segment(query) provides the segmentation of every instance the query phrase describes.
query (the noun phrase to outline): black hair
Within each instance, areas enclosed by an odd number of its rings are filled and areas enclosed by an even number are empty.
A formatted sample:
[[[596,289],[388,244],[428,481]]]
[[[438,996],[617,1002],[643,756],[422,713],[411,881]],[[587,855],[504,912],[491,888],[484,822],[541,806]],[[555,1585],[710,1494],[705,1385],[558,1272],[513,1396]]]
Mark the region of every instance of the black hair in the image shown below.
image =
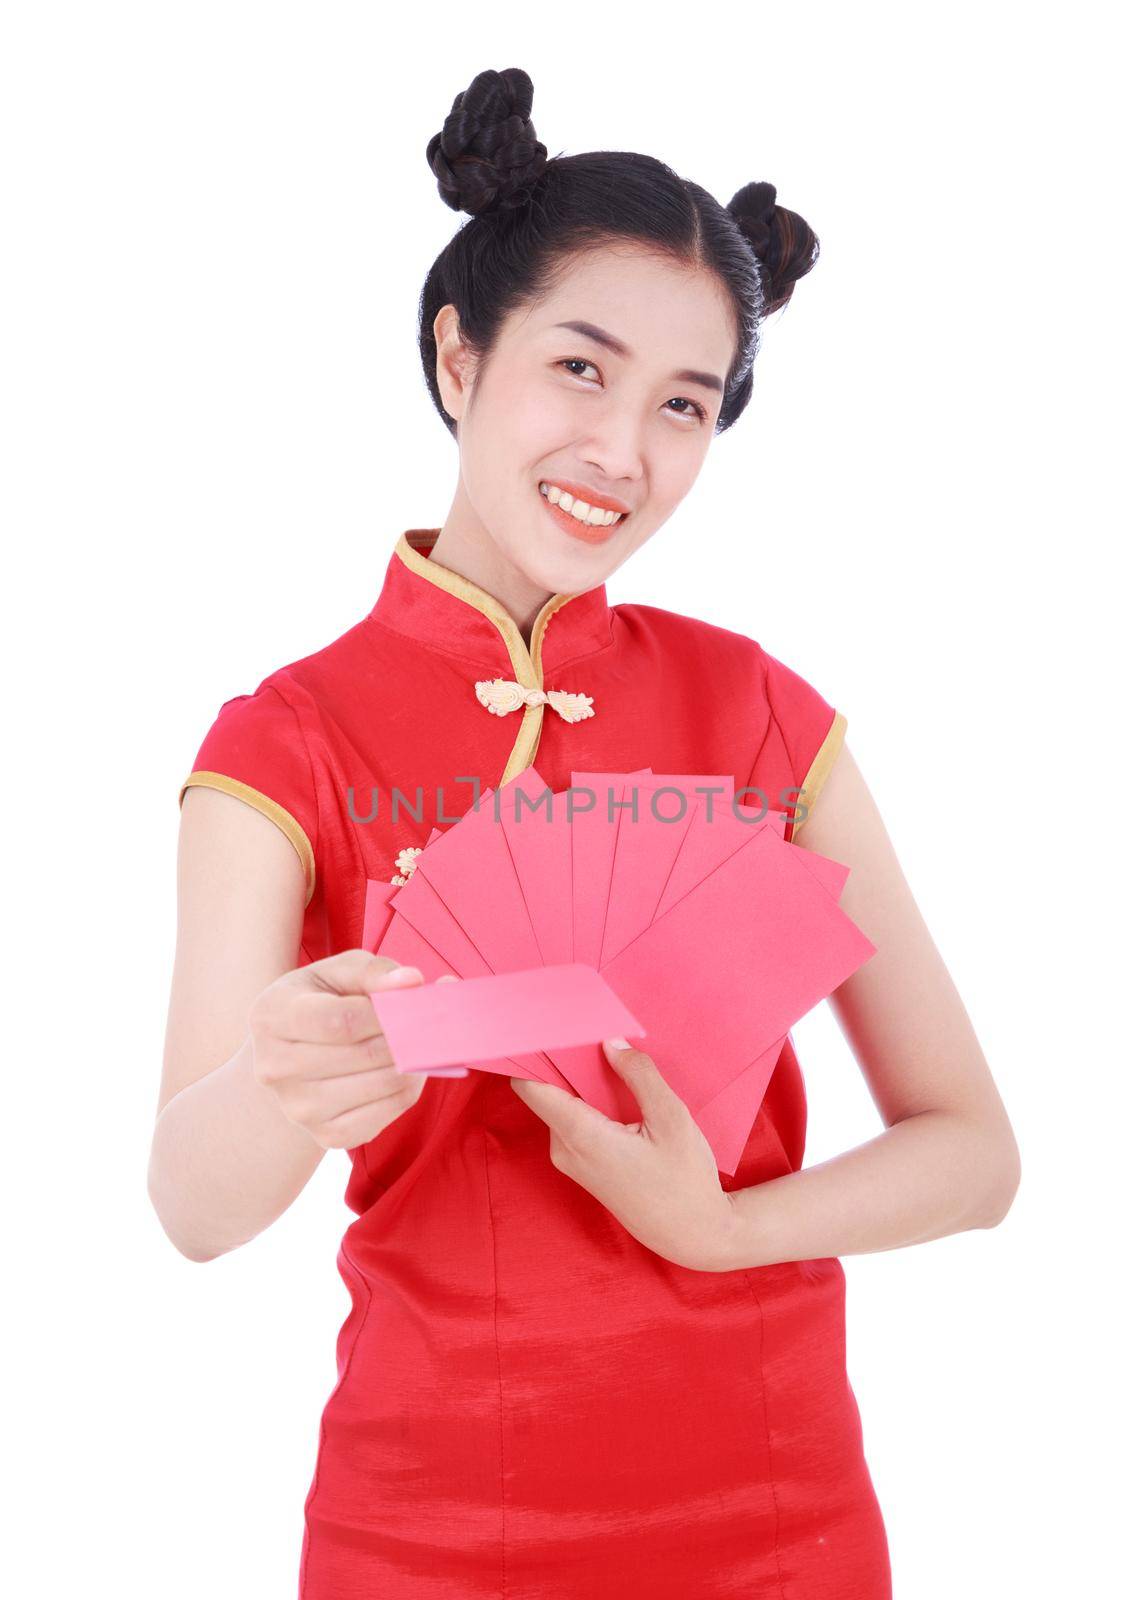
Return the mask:
[[[640,242],[681,264],[711,269],[725,285],[735,311],[738,341],[714,431],[723,432],[740,416],[751,394],[762,320],[789,302],[795,283],[811,269],[819,253],[819,240],[801,216],[776,204],[776,188],[769,182],[749,182],[723,207],[709,192],[651,156],[627,151],[599,151],[547,159],[547,147],[537,140],[531,116],[534,84],[522,69],[484,70],[457,97],[441,131],[432,137],[425,151],[442,199],[453,209],[471,215],[438,256],[425,279],[419,303],[419,345],[426,384],[439,413],[453,434],[457,424],[442,405],[436,377],[437,351],[433,322],[443,304],[456,306],[461,337],[476,357],[478,375],[508,313],[547,291],[570,254],[616,238]]]

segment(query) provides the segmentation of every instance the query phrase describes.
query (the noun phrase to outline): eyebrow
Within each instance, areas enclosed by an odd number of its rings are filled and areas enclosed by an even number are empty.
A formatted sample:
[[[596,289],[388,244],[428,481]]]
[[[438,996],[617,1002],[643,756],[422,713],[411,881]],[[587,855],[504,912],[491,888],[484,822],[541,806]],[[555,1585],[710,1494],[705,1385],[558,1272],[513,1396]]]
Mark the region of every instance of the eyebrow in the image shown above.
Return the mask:
[[[633,352],[624,342],[592,323],[580,320],[559,322],[553,326],[574,331],[598,343],[620,357],[629,357]],[[713,374],[692,369],[681,369],[669,375],[674,379],[691,382],[723,394],[725,386],[723,381]]]

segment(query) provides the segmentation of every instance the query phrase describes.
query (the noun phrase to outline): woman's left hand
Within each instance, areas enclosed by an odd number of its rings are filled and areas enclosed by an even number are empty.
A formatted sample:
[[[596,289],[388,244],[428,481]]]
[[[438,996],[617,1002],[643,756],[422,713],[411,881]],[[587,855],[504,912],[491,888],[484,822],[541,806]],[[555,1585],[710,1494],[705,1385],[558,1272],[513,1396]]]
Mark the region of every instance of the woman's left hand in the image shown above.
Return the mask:
[[[551,1127],[550,1155],[554,1166],[596,1197],[636,1239],[672,1263],[696,1270],[726,1270],[734,1225],[734,1210],[728,1194],[722,1189],[712,1149],[686,1105],[665,1080],[650,1057],[634,1047],[617,1048],[608,1040],[601,1045],[606,1057],[631,1090],[642,1112],[643,1121],[623,1125],[559,1086],[511,1077],[512,1089]]]

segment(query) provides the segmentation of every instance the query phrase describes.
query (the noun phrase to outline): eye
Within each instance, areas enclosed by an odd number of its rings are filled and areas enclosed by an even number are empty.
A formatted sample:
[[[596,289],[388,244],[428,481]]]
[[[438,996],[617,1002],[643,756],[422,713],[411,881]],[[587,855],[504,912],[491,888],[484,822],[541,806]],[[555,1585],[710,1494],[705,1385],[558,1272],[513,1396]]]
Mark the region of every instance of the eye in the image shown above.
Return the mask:
[[[558,362],[558,365],[568,369],[574,367],[591,367],[594,371],[598,370],[595,365],[587,360],[580,358],[567,358]],[[572,374],[576,377],[584,376],[582,373],[576,372]]]
[[[667,405],[673,405],[678,401],[683,401],[687,405],[692,406],[700,422],[703,423],[707,420],[707,413],[706,409],[696,402],[685,397],[675,397],[675,399],[667,403]],[[677,411],[675,415],[687,415],[682,411]]]
[[[692,406],[699,422],[703,424],[708,420],[707,410],[697,402],[682,396],[678,396],[665,403],[671,407],[681,402],[688,406]],[[583,358],[563,358],[556,364],[567,370],[577,367],[582,368],[590,368],[595,372],[599,371],[595,364]],[[686,416],[687,412],[674,410],[673,414],[677,416]],[[581,372],[573,372],[572,376],[579,377],[584,376]]]

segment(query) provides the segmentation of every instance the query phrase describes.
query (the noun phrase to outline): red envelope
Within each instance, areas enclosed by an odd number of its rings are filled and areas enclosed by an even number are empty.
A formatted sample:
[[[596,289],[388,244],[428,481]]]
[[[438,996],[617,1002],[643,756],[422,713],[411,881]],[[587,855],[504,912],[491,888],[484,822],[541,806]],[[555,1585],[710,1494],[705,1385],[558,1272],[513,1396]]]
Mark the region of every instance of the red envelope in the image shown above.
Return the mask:
[[[594,968],[575,963],[490,975],[431,989],[424,985],[371,993],[370,997],[398,1071],[419,1071],[453,1065],[476,1064],[502,1072],[509,1051],[527,1052],[550,1044],[568,1045],[617,1036],[641,1036],[645,1030]]]
[[[876,948],[838,906],[850,868],[784,840],[785,814],[733,804],[733,778],[699,774],[571,773],[571,790],[552,795],[533,767],[497,791],[487,791],[452,829],[427,841],[407,882],[386,895],[368,884],[366,937],[388,915],[377,949],[422,968],[428,980],[450,969],[468,980],[572,966],[596,970],[620,1004],[644,1025],[640,1043],[699,1123],[722,1173],[734,1173],[790,1027],[874,954]],[[484,1037],[520,1040],[485,1058],[477,1031],[459,1056],[469,1067],[557,1083],[621,1122],[638,1120],[641,1109],[600,1048],[601,1039],[628,1029],[615,1026],[573,1042],[555,1027],[547,1043],[516,1024],[540,1020],[528,1010],[516,1019],[514,990],[497,991],[508,1014]],[[387,995],[444,1015],[462,984],[428,985]]]
[[[693,825],[705,817],[710,801],[698,791],[706,787],[714,802],[722,794],[731,802],[734,782],[732,776],[706,784],[704,779],[669,780],[661,777],[635,780],[625,785],[625,802],[619,818],[605,927],[598,964],[610,959],[651,923],[665,888]],[[682,802],[685,808],[675,821],[671,820]]]

